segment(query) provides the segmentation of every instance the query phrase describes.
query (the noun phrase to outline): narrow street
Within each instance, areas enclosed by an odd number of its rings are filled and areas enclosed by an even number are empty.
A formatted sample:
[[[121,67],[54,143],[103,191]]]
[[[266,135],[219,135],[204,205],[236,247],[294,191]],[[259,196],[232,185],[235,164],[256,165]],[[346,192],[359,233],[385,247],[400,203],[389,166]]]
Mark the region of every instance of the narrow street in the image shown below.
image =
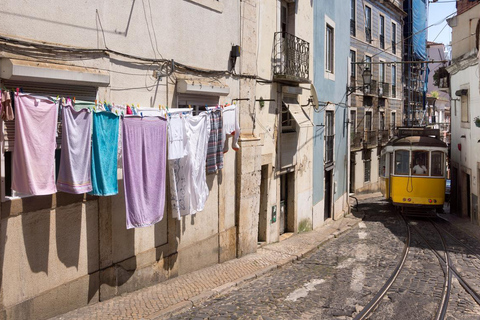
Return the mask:
[[[437,250],[441,257],[444,253],[442,239],[434,234],[434,225],[438,227],[443,237],[450,256],[450,269],[454,269],[468,285],[473,293],[480,292],[480,278],[478,274],[480,263],[478,247],[480,240],[462,232],[444,218],[456,219],[447,214],[432,219],[407,217],[405,222],[386,201],[378,198],[360,201],[358,212],[354,210],[353,215],[363,215],[363,221],[347,232],[327,242],[311,255],[244,284],[175,316],[175,319],[350,319],[356,317],[382,288],[392,275],[402,259],[408,232],[407,221],[411,233],[405,261],[397,277],[368,317],[372,319],[433,319],[443,311],[446,319],[478,319],[480,315],[480,306],[461,284],[456,276],[450,277],[432,249]],[[448,289],[446,283],[452,283]]]

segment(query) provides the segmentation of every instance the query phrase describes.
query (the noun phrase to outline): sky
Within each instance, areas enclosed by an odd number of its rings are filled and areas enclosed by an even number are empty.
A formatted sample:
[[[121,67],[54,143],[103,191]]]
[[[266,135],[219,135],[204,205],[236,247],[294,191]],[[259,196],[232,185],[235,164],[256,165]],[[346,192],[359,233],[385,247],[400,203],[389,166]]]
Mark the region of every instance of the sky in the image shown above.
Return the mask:
[[[450,44],[451,38],[451,28],[447,24],[445,18],[446,17],[456,12],[456,7],[455,5],[456,1],[452,0],[438,0],[438,2],[433,3],[429,0],[428,26],[441,22],[440,24],[434,26],[428,27],[428,40],[433,41],[439,43],[444,43],[446,46]]]

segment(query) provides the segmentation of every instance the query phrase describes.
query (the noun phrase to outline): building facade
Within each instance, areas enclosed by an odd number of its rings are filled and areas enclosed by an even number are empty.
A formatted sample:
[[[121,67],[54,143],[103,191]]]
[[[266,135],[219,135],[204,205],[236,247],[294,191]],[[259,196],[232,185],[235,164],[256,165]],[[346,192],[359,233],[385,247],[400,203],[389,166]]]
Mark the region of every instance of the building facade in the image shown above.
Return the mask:
[[[452,63],[447,69],[450,75],[451,115],[451,164],[450,171],[452,183],[451,210],[461,216],[470,218],[472,222],[478,224],[478,203],[480,170],[479,172],[480,155],[478,145],[480,138],[480,132],[475,120],[480,114],[475,107],[480,99],[478,73],[478,49],[479,29],[478,18],[480,14],[480,6],[476,3],[463,0],[457,2],[457,14],[448,20],[449,25],[452,29]],[[466,34],[471,35],[465,38]]]
[[[350,10],[348,3],[320,1],[262,0],[227,1],[223,0],[186,0],[171,2],[130,2],[112,7],[108,4],[65,2],[53,8],[41,1],[26,7],[15,1],[8,0],[0,17],[0,78],[2,90],[19,90],[39,96],[55,98],[74,98],[78,103],[134,106],[144,114],[177,108],[199,112],[212,106],[235,104],[241,131],[236,152],[232,136],[227,136],[228,152],[224,153],[223,169],[206,175],[208,195],[203,211],[177,219],[173,217],[169,181],[166,182],[166,205],[163,219],[154,225],[142,228],[127,229],[121,150],[117,172],[118,194],[107,196],[60,193],[38,196],[27,196],[12,191],[12,156],[16,126],[13,120],[2,121],[0,255],[0,310],[4,319],[45,318],[160,282],[179,275],[255,252],[259,244],[280,241],[284,233],[308,231],[348,212],[349,114],[345,99],[348,66],[349,28],[340,21]]]
[[[394,136],[396,128],[402,124],[403,92],[402,87],[402,64],[398,63],[402,61],[403,48],[402,41],[403,18],[405,14],[402,1],[387,1],[383,2],[351,0],[350,25],[350,54],[349,85],[347,89],[350,107],[350,145],[351,155],[349,191],[353,193],[372,192],[379,191],[379,157],[381,148]],[[365,85],[362,76],[367,68],[371,73],[371,85]]]
[[[313,215],[314,227],[331,218],[337,219],[348,210],[348,179],[349,165],[348,142],[348,108],[345,98],[345,92],[347,81],[349,37],[349,26],[341,21],[349,12],[350,8],[349,4],[343,1],[339,2],[316,1],[314,8],[314,75],[313,82],[318,102],[313,115],[314,130],[313,139],[314,143],[313,156]]]
[[[440,134],[443,141],[449,145],[450,145],[450,97],[448,85],[448,76],[446,76],[446,68],[448,65],[444,44],[440,43],[428,42],[427,45],[428,60],[437,62],[428,64],[429,71],[427,95],[427,102],[428,106],[427,113],[427,121],[428,125],[440,130]]]

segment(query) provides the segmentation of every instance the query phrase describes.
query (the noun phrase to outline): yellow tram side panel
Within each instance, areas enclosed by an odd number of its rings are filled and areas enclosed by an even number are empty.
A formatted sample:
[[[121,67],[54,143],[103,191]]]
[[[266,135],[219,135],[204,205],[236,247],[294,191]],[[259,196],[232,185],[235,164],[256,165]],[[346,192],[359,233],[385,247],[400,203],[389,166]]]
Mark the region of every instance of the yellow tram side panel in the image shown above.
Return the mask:
[[[443,205],[445,200],[445,188],[446,186],[444,178],[421,177],[391,176],[391,198],[393,203],[397,205],[430,205],[434,206]],[[411,198],[411,202],[407,200]],[[432,202],[428,202],[431,198]]]

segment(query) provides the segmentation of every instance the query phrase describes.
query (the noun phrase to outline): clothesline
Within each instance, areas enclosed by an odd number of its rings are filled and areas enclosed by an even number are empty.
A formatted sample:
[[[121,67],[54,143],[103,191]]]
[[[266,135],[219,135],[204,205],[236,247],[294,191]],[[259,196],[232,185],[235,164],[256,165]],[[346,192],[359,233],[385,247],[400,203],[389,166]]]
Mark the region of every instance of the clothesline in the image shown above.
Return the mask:
[[[223,169],[223,155],[229,148],[225,142],[227,134],[233,135],[232,146],[237,151],[240,131],[238,120],[238,111],[235,105],[216,106],[193,116],[190,108],[175,108],[167,110],[133,108],[137,113],[128,113],[128,105],[101,104],[105,110],[87,108],[91,104],[68,98],[57,98],[17,92],[12,97],[1,90],[1,114],[13,104],[15,111],[15,134],[13,156],[12,189],[19,193],[31,195],[46,195],[59,191],[71,193],[88,193],[98,196],[118,195],[117,164],[120,156],[123,162],[123,177],[128,228],[147,226],[159,222],[163,217],[165,199],[166,167],[170,172],[170,190],[173,216],[179,219],[183,216],[193,214],[203,210],[209,193],[205,174]],[[59,175],[55,177],[55,156],[57,125],[60,120],[63,127]],[[165,114],[161,118],[151,113]],[[140,121],[144,117],[150,117],[149,121]],[[77,104],[83,108],[74,108]],[[122,147],[119,153],[119,143]]]

